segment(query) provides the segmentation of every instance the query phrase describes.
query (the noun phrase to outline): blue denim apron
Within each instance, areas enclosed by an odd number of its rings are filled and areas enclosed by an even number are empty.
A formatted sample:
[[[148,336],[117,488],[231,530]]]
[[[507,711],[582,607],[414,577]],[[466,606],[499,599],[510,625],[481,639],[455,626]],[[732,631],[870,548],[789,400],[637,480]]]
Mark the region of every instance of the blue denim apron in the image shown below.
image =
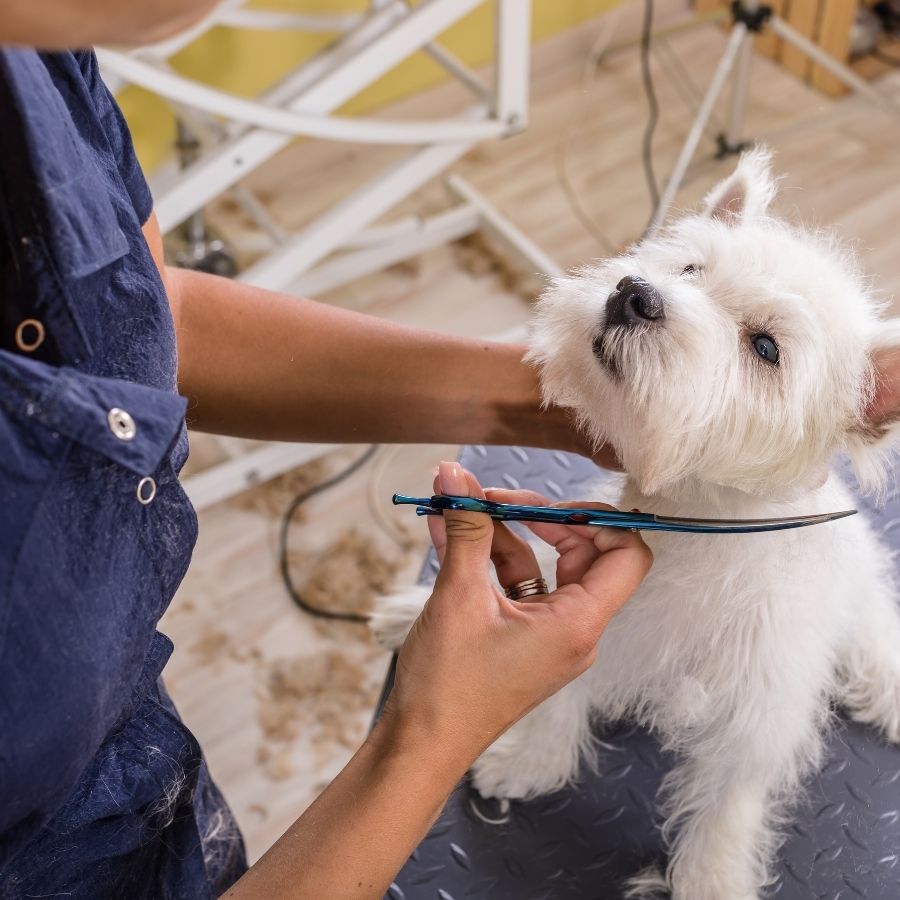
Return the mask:
[[[210,779],[198,743],[182,723],[158,679],[173,646],[155,627],[187,569],[196,536],[196,516],[177,479],[187,455],[184,399],[177,395],[175,334],[164,289],[140,230],[153,208],[121,114],[101,81],[91,52],[44,54],[25,49],[0,49],[0,898],[205,898],[217,896],[245,869],[243,845],[230,813]]]

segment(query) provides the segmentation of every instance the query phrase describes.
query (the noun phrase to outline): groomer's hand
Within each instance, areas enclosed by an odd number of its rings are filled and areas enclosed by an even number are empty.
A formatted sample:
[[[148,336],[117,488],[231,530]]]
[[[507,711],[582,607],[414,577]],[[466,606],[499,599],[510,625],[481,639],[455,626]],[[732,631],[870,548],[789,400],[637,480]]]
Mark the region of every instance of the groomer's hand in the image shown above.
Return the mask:
[[[607,624],[639,585],[651,565],[652,555],[637,533],[622,530],[546,525],[532,529],[559,552],[556,591],[516,603],[497,590],[488,570],[492,560],[503,588],[541,575],[530,546],[503,525],[478,512],[446,511],[443,516],[428,519],[441,566],[433,593],[400,652],[396,684],[386,711],[386,724],[403,738],[411,733],[420,745],[424,739],[453,747],[460,756],[473,760],[517,719],[586,670],[596,657],[596,646]],[[455,463],[442,463],[434,485],[437,493],[484,497],[477,480]],[[490,498],[505,502],[550,503],[546,499],[529,492],[495,491]]]
[[[585,670],[591,663],[604,628],[645,576],[651,561],[650,552],[636,534],[621,530],[536,526],[534,531],[557,548],[559,589],[526,602],[511,602],[495,588],[487,569],[492,558],[501,583],[506,586],[540,575],[528,545],[485,515],[454,511],[428,521],[442,565],[433,593],[401,650],[396,683],[382,718],[349,763],[298,820],[226,895],[234,900],[316,898],[323,900],[377,900],[385,895],[393,877],[438,816],[454,786],[485,747],[527,711]],[[481,496],[477,482],[456,464],[443,463],[434,489],[440,493]],[[500,501],[546,503],[546,499],[524,492],[495,492]]]

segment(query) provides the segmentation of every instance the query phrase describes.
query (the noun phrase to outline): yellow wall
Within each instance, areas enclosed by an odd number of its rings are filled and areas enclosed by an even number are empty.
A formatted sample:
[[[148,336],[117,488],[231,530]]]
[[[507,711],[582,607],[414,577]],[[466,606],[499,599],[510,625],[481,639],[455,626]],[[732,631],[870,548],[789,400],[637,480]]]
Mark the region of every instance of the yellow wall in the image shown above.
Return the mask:
[[[172,58],[172,64],[178,72],[243,96],[251,97],[257,95],[331,40],[328,36],[285,32],[273,33],[217,28]],[[173,119],[165,103],[147,92],[128,86],[118,97],[132,131],[139,156],[146,171],[152,171],[167,155],[174,139]],[[417,53],[353,99],[339,111],[350,114],[368,111],[430,86],[447,77],[445,71],[424,54]],[[440,42],[470,65],[481,65],[493,56],[493,3],[488,1],[444,34]],[[548,37],[616,5],[620,0],[532,0],[532,36],[535,41]],[[365,0],[255,0],[251,5],[267,9],[333,12],[366,9]]]

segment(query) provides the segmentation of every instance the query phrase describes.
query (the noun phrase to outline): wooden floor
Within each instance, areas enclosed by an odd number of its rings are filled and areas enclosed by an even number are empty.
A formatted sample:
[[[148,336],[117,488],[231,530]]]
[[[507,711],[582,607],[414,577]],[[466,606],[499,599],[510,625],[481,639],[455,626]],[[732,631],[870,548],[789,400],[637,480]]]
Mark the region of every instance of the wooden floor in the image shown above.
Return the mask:
[[[214,775],[235,810],[254,860],[293,820],[344,763],[364,734],[388,660],[356,625],[319,624],[294,608],[276,574],[276,542],[279,517],[293,493],[338,467],[338,460],[312,466],[204,512],[193,566],[161,627],[177,644],[165,678],[183,716],[204,745]],[[613,56],[589,78],[584,77],[585,56],[603,24],[598,20],[537,47],[534,56],[531,125],[523,135],[477,149],[455,167],[565,267],[583,263],[637,238],[651,212],[639,155],[646,110],[634,48]],[[900,293],[900,259],[896,226],[900,215],[900,124],[856,98],[829,101],[764,60],[756,61],[746,130],[777,150],[777,169],[784,177],[780,207],[792,216],[830,226],[852,243],[885,300]],[[455,453],[455,448],[411,447],[386,451],[356,477],[309,503],[294,529],[292,563],[298,583],[318,602],[365,607],[375,589],[416,577],[425,537],[411,516],[386,504],[392,491],[427,491],[436,462]],[[397,320],[456,333],[490,334],[525,321],[540,280],[480,241],[432,251],[421,259],[362,280],[321,299]],[[396,156],[396,151],[307,142],[295,144],[249,180],[284,225],[296,227]],[[654,64],[661,111],[654,152],[658,177],[667,174],[693,117],[670,71]],[[672,38],[671,47],[698,86],[706,85],[725,43],[720,30],[707,26]],[[678,201],[683,207],[694,203],[734,162],[713,160],[714,142],[707,136]],[[411,115],[455,108],[466,102],[464,94],[450,85],[411,100],[390,112]],[[560,182],[559,161],[562,144],[567,145],[569,178],[600,236],[586,230],[574,213]],[[448,204],[443,185],[435,182],[401,210],[429,212]],[[195,436],[195,468],[217,454],[208,438]],[[244,227],[233,209],[219,208],[222,225],[238,236]],[[891,74],[881,86],[900,97],[900,76]],[[664,12],[684,6],[673,0],[660,5]],[[348,462],[360,450],[348,450],[341,459]]]

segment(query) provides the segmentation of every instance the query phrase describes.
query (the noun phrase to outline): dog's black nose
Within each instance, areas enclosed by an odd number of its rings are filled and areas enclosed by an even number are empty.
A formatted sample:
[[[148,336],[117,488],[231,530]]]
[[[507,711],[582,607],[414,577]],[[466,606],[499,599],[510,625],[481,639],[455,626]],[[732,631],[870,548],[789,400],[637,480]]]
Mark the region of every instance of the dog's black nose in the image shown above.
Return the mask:
[[[665,318],[665,306],[663,297],[655,288],[646,281],[638,277],[629,276],[622,279],[608,298],[606,308],[606,325],[631,325],[642,322],[657,321]]]

